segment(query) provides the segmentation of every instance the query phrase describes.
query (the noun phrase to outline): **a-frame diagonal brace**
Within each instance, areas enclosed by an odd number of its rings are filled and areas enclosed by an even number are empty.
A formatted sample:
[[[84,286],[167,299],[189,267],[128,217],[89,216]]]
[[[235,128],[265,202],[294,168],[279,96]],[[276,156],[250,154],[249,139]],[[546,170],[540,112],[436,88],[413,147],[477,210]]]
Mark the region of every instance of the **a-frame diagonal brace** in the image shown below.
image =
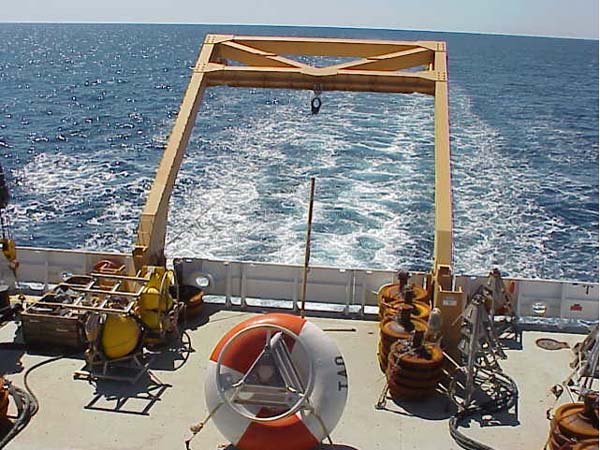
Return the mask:
[[[268,52],[284,55],[326,56],[367,58],[390,53],[412,49],[416,47],[427,48],[435,52],[437,41],[400,41],[378,40],[363,40],[332,38],[283,37],[253,36],[227,36],[220,41],[232,39],[239,43]]]
[[[329,68],[339,69],[362,70],[391,71],[397,71],[419,66],[428,66],[433,63],[434,52],[425,48],[415,48],[413,49],[400,51],[348,62],[332,66]]]
[[[250,66],[279,67],[286,67],[305,68],[309,66],[300,62],[271,53],[270,53],[231,41],[219,43],[216,47],[213,58],[230,59]]]

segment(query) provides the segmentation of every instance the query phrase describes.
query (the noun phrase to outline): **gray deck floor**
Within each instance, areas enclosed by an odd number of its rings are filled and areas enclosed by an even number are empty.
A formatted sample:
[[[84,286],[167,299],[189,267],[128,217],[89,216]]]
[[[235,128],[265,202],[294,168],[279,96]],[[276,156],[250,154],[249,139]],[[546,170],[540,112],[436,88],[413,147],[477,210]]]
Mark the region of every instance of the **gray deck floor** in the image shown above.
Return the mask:
[[[231,327],[253,313],[219,311],[210,316],[206,323],[188,331],[194,349],[185,363],[174,353],[167,353],[156,359],[152,372],[165,386],[151,386],[150,392],[157,396],[155,402],[148,398],[148,383],[135,386],[102,382],[96,385],[73,379],[73,372],[84,367],[81,359],[62,359],[43,366],[30,373],[29,382],[40,402],[40,410],[29,425],[7,448],[16,449],[184,449],[184,441],[189,435],[189,426],[204,418],[207,413],[204,403],[204,375],[209,354],[220,337]],[[323,328],[356,328],[355,332],[339,331],[329,332],[341,349],[347,364],[350,384],[348,402],[341,420],[332,435],[336,448],[350,450],[399,449],[459,449],[448,433],[448,418],[451,413],[445,410],[446,400],[441,396],[422,403],[405,404],[401,407],[388,401],[389,410],[376,410],[374,406],[384,384],[384,378],[378,368],[376,357],[378,326],[376,322],[322,318],[313,318],[314,323]],[[480,427],[476,421],[464,432],[498,449],[515,450],[541,449],[546,441],[549,426],[545,412],[555,401],[549,390],[552,385],[560,382],[569,374],[570,350],[547,351],[537,347],[534,342],[538,337],[549,336],[573,344],[583,339],[582,335],[524,332],[522,350],[508,350],[508,359],[502,364],[506,372],[516,380],[520,390],[518,417],[498,426]],[[25,369],[49,357],[2,349],[0,353],[0,371],[8,373],[7,378],[21,387]],[[210,422],[191,444],[193,449],[222,449],[229,445]],[[12,342],[16,328],[12,323],[0,329],[0,342]]]

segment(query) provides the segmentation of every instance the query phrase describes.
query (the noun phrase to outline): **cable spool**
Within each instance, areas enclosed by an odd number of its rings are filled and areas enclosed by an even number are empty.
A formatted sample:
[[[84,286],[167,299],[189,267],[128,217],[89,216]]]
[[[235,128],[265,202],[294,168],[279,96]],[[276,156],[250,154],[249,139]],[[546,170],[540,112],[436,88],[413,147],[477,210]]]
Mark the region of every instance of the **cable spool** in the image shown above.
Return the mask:
[[[150,274],[136,305],[135,312],[145,326],[148,332],[145,337],[146,344],[157,344],[161,342],[165,333],[173,330],[174,325],[169,315],[175,304],[170,292],[170,288],[175,284],[174,272],[161,267],[145,267],[146,273],[142,272],[142,277]]]
[[[388,364],[388,357],[392,344],[399,340],[406,340],[410,338],[413,331],[426,331],[427,327],[426,322],[411,317],[412,307],[409,305],[402,305],[396,318],[387,320],[380,323],[380,340],[378,348],[378,357],[380,368],[385,374]]]
[[[428,396],[434,392],[443,375],[443,353],[439,345],[423,343],[424,332],[419,331],[414,334],[413,341],[397,341],[391,346],[386,375],[390,394],[393,399],[414,399]]]
[[[599,440],[597,439],[588,439],[590,440],[585,440],[580,442],[573,447],[573,450],[598,450],[599,448]]]
[[[378,292],[378,301],[385,297],[389,299],[402,299],[402,287],[397,283],[391,283],[382,286]],[[424,288],[417,285],[413,283],[410,287],[414,294],[414,301],[418,302],[427,303],[427,292]]]
[[[393,317],[395,313],[399,310],[400,305],[406,303],[406,299],[402,292],[402,289],[398,283],[392,283],[381,287],[378,292],[379,319],[382,320]],[[427,297],[427,291],[423,288],[412,284],[407,292],[410,292],[412,296],[409,303],[415,305],[414,317],[423,320],[427,321],[431,308],[426,301]]]
[[[150,277],[150,278],[143,290],[138,301],[138,306],[144,310],[151,310],[163,312],[168,311],[173,305],[173,300],[168,290],[173,283],[173,271],[165,271],[161,274],[160,271],[155,271]]]
[[[411,313],[411,317],[422,320],[426,322],[428,321],[431,312],[431,308],[429,306],[419,302],[416,302],[412,304],[413,308],[413,309]]]
[[[329,435],[339,420],[346,402],[348,384],[344,360],[333,340],[315,325],[302,318],[286,314],[273,313],[251,318],[240,323],[223,336],[211,353],[205,387],[206,404],[218,429],[239,450],[308,450],[313,448]]]
[[[565,404],[557,408],[551,423],[550,435],[547,449],[552,450],[574,450],[578,444],[581,444],[583,449],[589,448],[589,441],[595,441],[597,446],[599,436],[598,427],[598,394],[587,393],[584,397],[584,402],[570,403]]]
[[[411,314],[411,318],[421,320],[427,322],[429,318],[431,312],[431,308],[429,306],[419,302],[416,302],[409,304],[399,301],[395,301],[398,303],[394,303],[389,307],[385,310],[383,317],[381,320],[385,321],[391,319],[397,315],[402,305],[409,305],[412,307]]]

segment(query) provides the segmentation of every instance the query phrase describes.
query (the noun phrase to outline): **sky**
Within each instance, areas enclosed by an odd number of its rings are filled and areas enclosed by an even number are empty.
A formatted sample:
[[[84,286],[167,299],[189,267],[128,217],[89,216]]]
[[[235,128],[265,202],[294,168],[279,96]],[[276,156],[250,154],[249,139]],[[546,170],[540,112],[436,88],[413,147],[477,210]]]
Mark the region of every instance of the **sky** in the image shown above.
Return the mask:
[[[11,0],[3,2],[0,12],[0,22],[123,22],[166,23],[235,24],[300,25],[448,31],[554,36],[598,39],[598,0],[411,0],[295,0],[123,0]]]

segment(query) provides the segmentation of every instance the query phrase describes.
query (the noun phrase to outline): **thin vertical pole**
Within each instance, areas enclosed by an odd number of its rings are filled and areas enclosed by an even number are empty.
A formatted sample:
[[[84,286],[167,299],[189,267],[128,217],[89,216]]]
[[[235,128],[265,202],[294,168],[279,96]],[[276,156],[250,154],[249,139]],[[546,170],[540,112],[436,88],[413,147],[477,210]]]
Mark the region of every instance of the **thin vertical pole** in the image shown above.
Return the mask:
[[[307,282],[308,270],[310,258],[310,248],[311,236],[312,222],[314,198],[315,184],[315,178],[311,176],[310,181],[310,186],[309,207],[308,212],[307,227],[305,247],[305,253],[303,275],[303,279],[301,303],[301,317],[304,318],[305,314],[305,306]]]

